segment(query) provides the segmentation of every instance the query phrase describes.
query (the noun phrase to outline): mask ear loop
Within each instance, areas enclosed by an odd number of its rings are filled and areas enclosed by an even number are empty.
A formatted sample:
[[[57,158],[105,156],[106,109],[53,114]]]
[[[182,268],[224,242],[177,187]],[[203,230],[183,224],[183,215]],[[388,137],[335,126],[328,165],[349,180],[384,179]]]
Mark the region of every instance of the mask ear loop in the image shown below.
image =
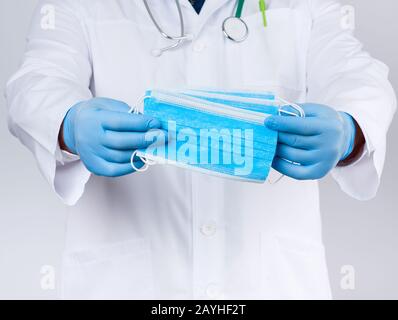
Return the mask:
[[[132,154],[130,162],[132,168],[137,172],[146,172],[152,164],[149,160],[144,157],[141,157],[136,154],[140,151],[136,150]],[[134,162],[135,157],[139,158],[144,164],[144,166],[140,168],[137,167]]]
[[[298,104],[292,103],[288,101],[278,97],[277,99],[283,104],[281,105],[280,106],[279,111],[279,115],[283,115],[294,116],[303,118],[305,117],[305,113],[303,109]],[[290,107],[299,113],[295,113],[287,110],[284,110],[284,107]]]
[[[305,111],[298,104],[292,103],[288,101],[278,97],[277,100],[279,100],[282,104],[279,108],[279,115],[282,116],[282,115],[299,117],[301,118],[305,118]],[[281,175],[276,181],[270,182],[271,185],[275,185],[281,181],[285,176],[286,175]],[[284,109],[285,107],[289,107],[294,109],[297,113]],[[284,159],[289,162],[291,161]]]
[[[146,172],[149,168],[151,166],[156,164],[156,162],[148,159],[142,156],[138,156],[137,153],[138,155],[139,150],[135,150],[132,155],[130,161],[131,167],[137,172]],[[146,99],[151,97],[147,95],[142,97],[137,101],[137,102],[134,107],[131,107],[129,111],[130,114],[135,114],[137,115],[142,114],[137,107],[143,105],[143,104],[145,100]],[[145,164],[144,165],[143,167],[139,168],[135,165],[134,160],[136,157]]]
[[[144,103],[145,99],[150,98],[149,94],[144,96],[140,97],[137,101],[133,107],[131,107],[128,113],[133,114],[141,114],[141,113],[138,106],[142,106]]]

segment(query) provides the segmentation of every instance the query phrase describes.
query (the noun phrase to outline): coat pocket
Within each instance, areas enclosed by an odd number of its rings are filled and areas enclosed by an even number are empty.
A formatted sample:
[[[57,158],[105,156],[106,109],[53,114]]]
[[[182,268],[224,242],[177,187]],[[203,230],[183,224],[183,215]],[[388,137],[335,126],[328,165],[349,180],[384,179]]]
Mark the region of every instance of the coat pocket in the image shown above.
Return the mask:
[[[279,299],[297,299],[302,300],[314,299],[318,300],[331,299],[331,293],[326,262],[325,251],[322,244],[309,240],[298,237],[275,235],[271,236],[263,234],[261,242],[262,248],[262,270],[263,274],[262,281],[263,288],[269,297]]]
[[[271,9],[267,11],[268,24],[266,28],[263,26],[261,13],[244,18],[248,25],[250,30],[250,34],[248,38],[241,47],[243,73],[243,79],[245,86],[257,90],[272,90],[280,96],[286,99],[297,99],[302,92],[305,91],[306,59],[306,54],[308,45],[306,40],[309,36],[310,26],[310,19],[289,8],[282,8],[278,9]]]
[[[142,239],[138,239],[125,242],[106,245],[89,249],[65,253],[63,263],[62,299],[144,299],[151,298],[153,294],[153,282],[149,243]]]

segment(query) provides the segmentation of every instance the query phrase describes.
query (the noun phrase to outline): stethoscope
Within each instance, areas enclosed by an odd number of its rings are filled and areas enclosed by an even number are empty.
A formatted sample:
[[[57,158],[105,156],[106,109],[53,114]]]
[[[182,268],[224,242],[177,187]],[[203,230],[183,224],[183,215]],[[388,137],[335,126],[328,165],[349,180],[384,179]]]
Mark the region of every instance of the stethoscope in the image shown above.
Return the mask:
[[[245,21],[241,18],[243,9],[244,8],[245,0],[237,0],[236,12],[234,16],[227,17],[223,22],[222,27],[222,31],[225,37],[230,40],[236,43],[240,43],[247,39],[249,33],[249,29]],[[155,56],[159,57],[164,53],[168,51],[179,47],[187,41],[191,41],[193,39],[193,35],[185,34],[185,26],[184,19],[181,7],[179,0],[175,0],[178,11],[179,18],[180,22],[180,36],[172,36],[165,32],[156,20],[148,4],[147,0],[143,0],[144,4],[149,15],[153,23],[161,35],[165,38],[169,40],[175,41],[173,44],[166,47],[153,50],[152,53]]]

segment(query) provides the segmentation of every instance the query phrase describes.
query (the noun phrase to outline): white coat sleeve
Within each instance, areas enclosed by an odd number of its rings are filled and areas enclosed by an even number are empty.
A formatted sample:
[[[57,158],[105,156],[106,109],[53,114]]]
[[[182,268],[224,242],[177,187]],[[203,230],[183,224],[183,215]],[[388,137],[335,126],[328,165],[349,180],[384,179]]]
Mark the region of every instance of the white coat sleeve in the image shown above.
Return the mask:
[[[371,57],[368,53],[364,52],[361,43],[353,36],[352,31],[344,27],[342,6],[338,1],[330,0],[309,0],[313,22],[308,56],[307,75],[308,94],[307,101],[328,105],[340,111],[344,111],[352,115],[361,128],[365,136],[366,144],[363,156],[355,163],[346,167],[337,167],[332,171],[332,175],[343,191],[354,198],[361,200],[371,199],[377,193],[384,164],[386,151],[386,136],[396,109],[396,99],[395,94],[388,80],[388,69],[385,65]]]
[[[92,71],[89,52],[84,30],[81,24],[78,1],[72,0],[46,0],[40,2],[35,12],[27,41],[27,46],[22,65],[13,77],[8,82],[6,92],[8,111],[8,122],[11,133],[19,139],[33,154],[43,175],[55,191],[66,204],[74,205],[83,193],[85,185],[89,179],[90,175],[80,160],[61,151],[58,142],[59,131],[64,118],[69,109],[79,101],[90,99],[92,95],[89,89]]]

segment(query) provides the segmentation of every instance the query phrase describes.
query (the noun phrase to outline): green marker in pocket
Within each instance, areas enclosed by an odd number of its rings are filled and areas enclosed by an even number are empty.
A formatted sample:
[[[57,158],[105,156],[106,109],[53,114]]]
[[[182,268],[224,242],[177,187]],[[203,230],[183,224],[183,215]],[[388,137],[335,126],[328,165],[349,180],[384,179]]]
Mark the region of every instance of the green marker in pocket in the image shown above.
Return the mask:
[[[264,27],[266,28],[267,26],[267,18],[266,14],[267,6],[265,0],[259,0],[259,4],[260,10],[262,14]]]

